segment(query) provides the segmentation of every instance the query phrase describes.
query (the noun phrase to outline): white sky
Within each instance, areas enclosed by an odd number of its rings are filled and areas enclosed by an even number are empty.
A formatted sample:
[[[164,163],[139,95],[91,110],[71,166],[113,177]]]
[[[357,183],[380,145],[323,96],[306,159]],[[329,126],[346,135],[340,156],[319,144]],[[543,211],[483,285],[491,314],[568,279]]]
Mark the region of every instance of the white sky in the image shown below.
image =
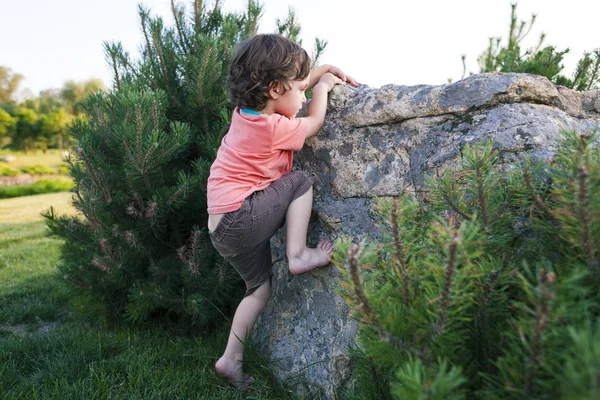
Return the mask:
[[[262,0],[264,14],[260,21],[259,32],[273,32],[276,18],[286,18],[288,6],[295,8],[302,27],[302,39],[305,47],[311,54],[315,35],[330,42],[320,63],[333,63],[363,83],[376,87],[390,83],[405,85],[446,83],[449,77],[456,82],[462,75],[461,54],[467,54],[467,71],[477,72],[477,57],[486,48],[490,36],[507,37],[511,0]],[[36,94],[43,89],[62,87],[65,81],[98,78],[111,85],[111,75],[103,54],[102,41],[120,41],[131,54],[137,55],[141,41],[136,0],[0,0],[0,64],[26,76],[20,89],[28,88]],[[570,47],[572,51],[563,62],[569,76],[582,53],[600,47],[600,35],[597,28],[600,5],[599,0],[570,0],[566,2],[543,0],[519,0],[517,8],[519,19],[528,21],[532,13],[538,14],[537,20],[523,47],[533,47],[542,31],[547,33],[546,44],[555,45],[559,49]],[[171,25],[170,0],[142,0],[141,2]],[[223,0],[225,10],[243,11],[248,0]],[[190,9],[191,1],[182,2]],[[210,6],[215,0],[204,0]]]

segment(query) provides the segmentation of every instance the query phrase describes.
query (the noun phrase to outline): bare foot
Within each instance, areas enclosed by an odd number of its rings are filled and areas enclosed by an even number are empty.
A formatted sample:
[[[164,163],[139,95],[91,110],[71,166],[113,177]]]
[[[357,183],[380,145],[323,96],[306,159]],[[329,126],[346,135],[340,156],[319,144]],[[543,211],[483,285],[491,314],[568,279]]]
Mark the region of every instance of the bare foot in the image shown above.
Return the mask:
[[[288,263],[290,272],[294,275],[301,274],[322,266],[329,264],[333,251],[333,244],[328,240],[321,238],[316,248],[305,248],[303,252],[299,256],[293,257],[289,257]]]
[[[228,380],[235,388],[239,390],[243,390],[247,388],[250,383],[254,382],[254,378],[250,376],[244,374],[242,367],[242,363],[239,361],[230,359],[223,356],[216,362],[215,368],[218,374]]]

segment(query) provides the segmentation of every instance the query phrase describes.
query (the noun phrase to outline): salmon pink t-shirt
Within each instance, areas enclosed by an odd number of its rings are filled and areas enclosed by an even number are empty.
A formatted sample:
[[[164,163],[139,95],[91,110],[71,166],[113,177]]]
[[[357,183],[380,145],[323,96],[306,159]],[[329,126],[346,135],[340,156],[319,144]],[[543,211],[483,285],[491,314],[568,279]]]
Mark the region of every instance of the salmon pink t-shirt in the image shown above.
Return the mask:
[[[268,186],[274,181],[291,171],[294,151],[299,151],[303,146],[307,132],[305,120],[298,118],[290,118],[277,114],[249,114],[236,108],[233,113],[231,125],[228,132],[223,138],[215,160],[211,167],[207,185],[208,214],[219,214],[238,210],[249,195]]]

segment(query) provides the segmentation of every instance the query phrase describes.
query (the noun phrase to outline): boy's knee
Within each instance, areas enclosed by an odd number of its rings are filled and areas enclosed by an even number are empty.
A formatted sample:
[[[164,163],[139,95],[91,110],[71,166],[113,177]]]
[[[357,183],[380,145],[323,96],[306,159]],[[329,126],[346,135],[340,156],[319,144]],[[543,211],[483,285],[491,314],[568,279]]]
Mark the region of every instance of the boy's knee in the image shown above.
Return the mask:
[[[268,280],[262,284],[258,289],[250,295],[254,297],[259,301],[266,304],[270,297],[271,293],[271,289],[270,280]]]

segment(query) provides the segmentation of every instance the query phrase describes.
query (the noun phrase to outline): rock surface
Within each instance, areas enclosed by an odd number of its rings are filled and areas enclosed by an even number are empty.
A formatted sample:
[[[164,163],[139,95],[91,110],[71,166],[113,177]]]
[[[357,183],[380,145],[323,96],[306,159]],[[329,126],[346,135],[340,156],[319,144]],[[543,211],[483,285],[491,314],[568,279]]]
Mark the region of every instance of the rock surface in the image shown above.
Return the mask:
[[[351,235],[357,240],[363,237],[377,235],[371,207],[375,196],[395,196],[404,191],[417,191],[422,187],[425,174],[434,174],[457,161],[465,144],[489,139],[507,160],[522,152],[529,151],[537,158],[548,159],[552,157],[554,140],[561,129],[570,128],[580,132],[593,130],[600,122],[600,91],[578,92],[552,84],[546,78],[532,75],[491,73],[476,75],[455,83],[439,86],[401,86],[389,85],[379,88],[338,86],[330,93],[327,117],[321,131],[306,142],[303,150],[296,155],[296,165],[315,177],[314,217],[309,228],[309,244],[314,245],[321,235],[333,240],[343,235]],[[349,378],[351,366],[347,351],[356,335],[356,322],[351,319],[342,299],[336,295],[338,273],[334,267],[326,267],[302,276],[292,276],[287,270],[284,238],[281,231],[272,241],[275,259],[272,298],[259,320],[255,335],[261,353],[272,361],[272,369],[279,380],[296,385],[298,392],[308,398],[334,398]]]

